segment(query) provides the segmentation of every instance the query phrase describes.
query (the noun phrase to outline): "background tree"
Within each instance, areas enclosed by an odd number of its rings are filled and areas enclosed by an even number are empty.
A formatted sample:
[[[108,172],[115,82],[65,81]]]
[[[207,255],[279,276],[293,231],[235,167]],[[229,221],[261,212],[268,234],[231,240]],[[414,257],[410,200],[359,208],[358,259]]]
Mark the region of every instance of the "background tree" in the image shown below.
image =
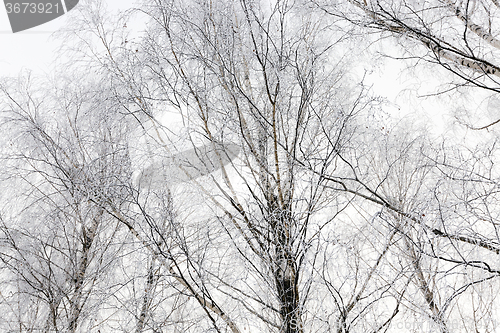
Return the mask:
[[[492,312],[498,305],[498,299],[484,290],[498,288],[498,271],[495,257],[498,253],[497,226],[490,217],[476,215],[478,211],[491,213],[495,210],[496,192],[489,186],[495,186],[496,164],[491,160],[496,140],[485,147],[477,147],[470,152],[463,146],[441,144],[437,147],[416,131],[412,132],[407,122],[401,126],[391,126],[371,135],[368,140],[355,140],[369,142],[364,150],[360,147],[355,151],[362,155],[340,154],[342,162],[349,171],[350,175],[325,172],[329,187],[337,191],[346,191],[377,205],[379,210],[373,221],[381,223],[381,228],[387,228],[386,234],[395,233],[386,257],[393,258],[383,267],[389,271],[397,267],[396,272],[409,279],[401,303],[418,322],[433,326],[443,332],[450,332],[454,326],[464,330],[479,328],[492,329],[496,326]],[[370,145],[375,139],[374,134],[380,145]],[[401,277],[393,286],[404,281]],[[474,313],[481,314],[474,319]]]
[[[371,185],[364,181],[360,184],[359,173],[352,166],[353,174],[349,181],[341,180],[342,186],[389,209],[397,221],[405,221],[415,230],[404,233],[411,244],[406,249],[406,254],[413,258],[414,273],[418,276],[421,293],[433,314],[431,319],[441,326],[441,331],[449,331],[452,323],[460,325],[461,329],[492,327],[491,308],[498,308],[498,302],[482,290],[497,287],[497,269],[493,261],[498,249],[497,232],[492,219],[477,215],[477,211],[495,212],[495,194],[486,183],[497,183],[496,162],[491,159],[498,136],[495,126],[498,122],[498,115],[494,107],[498,88],[498,67],[495,62],[498,45],[495,21],[498,15],[497,2],[471,1],[426,1],[422,2],[402,1],[350,1],[348,7],[338,4],[313,1],[313,6],[329,13],[334,18],[342,17],[368,31],[381,33],[377,37],[393,36],[402,47],[392,53],[386,51],[384,55],[404,54],[396,59],[417,65],[424,60],[436,69],[443,68],[454,74],[442,81],[446,89],[430,93],[442,94],[447,93],[455,98],[463,93],[468,97],[451,106],[459,111],[456,116],[461,124],[471,130],[488,130],[478,136],[466,131],[463,140],[446,132],[446,139],[439,148],[435,146],[435,153],[426,153],[422,165],[428,175],[419,180],[412,176],[413,185],[423,190],[418,184],[426,184],[426,191],[434,195],[411,200],[411,207],[399,194],[382,191],[386,182],[393,192],[400,185],[405,173],[415,175],[413,171],[404,171],[393,178],[397,183],[391,183],[390,173],[383,172],[382,182]],[[426,261],[429,273],[421,275],[417,266]],[[465,278],[459,282],[452,283],[450,275],[457,273]],[[435,283],[433,289],[427,281],[448,281],[441,285]],[[481,314],[481,319],[472,319],[474,311]],[[486,99],[487,103],[478,104],[473,99]],[[423,210],[415,206],[415,202],[428,207]],[[387,171],[400,163],[394,163]],[[478,310],[478,302],[484,305]]]
[[[32,79],[28,78],[21,82],[3,82],[1,89],[4,97],[2,130],[10,135],[2,156],[5,163],[2,170],[4,194],[2,213],[0,259],[5,270],[2,290],[6,292],[2,305],[12,310],[16,301],[19,308],[3,321],[3,329],[25,331],[32,329],[75,332],[80,324],[92,325],[97,304],[103,301],[102,295],[98,290],[103,287],[101,277],[110,271],[122,245],[115,240],[119,232],[112,218],[90,200],[97,194],[87,190],[93,187],[118,201],[123,198],[114,180],[128,178],[127,149],[119,139],[123,129],[101,113],[90,111],[95,107],[102,113],[100,106],[94,103],[98,97],[96,92],[86,91],[80,87],[62,88],[55,86],[40,93]]]

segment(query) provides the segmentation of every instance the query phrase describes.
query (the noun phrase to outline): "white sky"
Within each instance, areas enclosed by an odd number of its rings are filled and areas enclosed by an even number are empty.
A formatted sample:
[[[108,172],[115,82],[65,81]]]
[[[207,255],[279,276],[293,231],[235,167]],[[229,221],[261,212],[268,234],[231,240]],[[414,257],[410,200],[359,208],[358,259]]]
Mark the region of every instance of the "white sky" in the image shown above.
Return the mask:
[[[42,25],[22,32],[12,33],[4,5],[0,3],[0,77],[7,76],[17,76],[23,70],[30,70],[37,74],[47,74],[52,72],[52,64],[56,59],[60,40],[53,39],[52,34],[64,25],[69,15],[64,15]],[[374,83],[373,90],[376,94],[385,97],[394,104],[386,107],[389,113],[403,113],[415,111],[415,105],[419,105],[426,115],[435,118],[436,107],[429,107],[423,100],[411,101],[401,95],[403,90],[415,88],[415,79],[399,75],[404,68],[400,62],[394,61],[379,68],[375,64],[375,71],[367,77],[366,84]],[[138,0],[100,0],[107,5],[109,10],[125,10],[133,6]],[[404,108],[398,107],[401,102]],[[442,122],[441,118],[436,122]]]
[[[5,7],[0,2],[0,77],[5,76],[17,76],[21,70],[31,70],[36,73],[51,73],[51,65],[57,55],[56,52],[60,42],[50,36],[65,24],[67,14],[44,24],[22,32],[12,33]],[[136,2],[133,0],[103,0],[111,10],[126,9],[131,7]]]

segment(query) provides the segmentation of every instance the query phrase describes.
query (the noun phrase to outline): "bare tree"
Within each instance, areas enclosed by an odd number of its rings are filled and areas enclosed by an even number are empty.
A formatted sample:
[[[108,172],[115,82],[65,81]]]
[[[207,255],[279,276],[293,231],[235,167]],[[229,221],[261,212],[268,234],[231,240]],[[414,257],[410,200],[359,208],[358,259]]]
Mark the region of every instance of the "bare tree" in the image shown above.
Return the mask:
[[[499,245],[495,212],[497,185],[493,144],[468,151],[459,146],[435,145],[425,131],[416,133],[413,126],[388,124],[378,120],[381,112],[377,99],[370,98],[365,87],[348,74],[348,64],[354,56],[341,23],[332,20],[331,9],[311,10],[310,2],[264,1],[156,1],[146,3],[136,11],[148,19],[144,36],[127,35],[128,16],[108,24],[100,6],[82,6],[70,36],[87,43],[86,52],[77,55],[95,72],[79,77],[95,83],[72,90],[46,87],[41,97],[25,90],[17,95],[4,85],[6,128],[10,126],[14,147],[6,155],[9,179],[2,180],[13,190],[17,181],[32,192],[11,195],[24,204],[4,207],[2,219],[2,284],[16,296],[1,292],[2,303],[17,320],[8,329],[133,331],[138,332],[185,331],[354,332],[381,332],[393,330],[408,315],[430,322],[431,327],[450,333],[459,318],[465,328],[468,314],[486,317],[494,311],[497,300],[480,289],[498,287],[496,261]],[[489,86],[496,75],[478,67],[469,72],[482,88]],[[37,310],[27,315],[21,310],[23,297]],[[36,228],[21,224],[36,215]],[[454,62],[429,46],[440,60]],[[482,321],[475,319],[476,330]]]
[[[491,160],[495,144],[491,143],[487,146],[468,151],[464,146],[442,144],[434,147],[425,137],[409,131],[412,127],[404,123],[404,131],[397,130],[398,126],[389,126],[376,133],[377,141],[386,143],[377,146],[369,145],[361,158],[357,155],[340,154],[342,162],[350,171],[351,175],[336,175],[333,171],[324,173],[329,181],[327,186],[338,191],[345,191],[378,205],[380,210],[375,221],[380,222],[395,233],[389,256],[395,255],[400,259],[387,265],[386,269],[404,264],[396,271],[410,279],[406,294],[401,303],[415,315],[424,316],[422,320],[444,332],[452,331],[452,326],[467,329],[480,327],[494,329],[492,310],[498,307],[498,299],[489,293],[483,293],[484,288],[498,288],[498,266],[494,259],[498,252],[497,228],[489,214],[496,210],[494,200],[496,193],[490,186],[496,183],[495,163]],[[478,318],[474,320],[474,314],[478,314]],[[486,213],[477,215],[479,211]]]
[[[103,69],[113,82],[117,99],[128,114],[137,117],[151,145],[161,148],[158,158],[140,174],[139,183],[153,179],[157,187],[143,186],[135,203],[140,208],[145,226],[135,225],[119,209],[109,208],[110,212],[129,227],[147,248],[163,261],[168,270],[204,310],[214,329],[221,330],[221,319],[232,332],[241,332],[247,317],[254,329],[287,332],[300,332],[322,326],[346,332],[357,325],[378,327],[374,331],[383,330],[396,314],[396,310],[370,324],[362,320],[379,300],[386,297],[390,282],[371,283],[378,278],[377,269],[392,242],[392,235],[373,246],[380,253],[376,256],[363,258],[351,268],[359,273],[340,274],[343,264],[328,268],[330,261],[325,255],[331,249],[323,238],[337,223],[350,225],[339,218],[352,203],[353,195],[325,191],[323,172],[335,165],[340,152],[348,148],[357,126],[357,115],[371,110],[371,102],[362,86],[348,84],[349,77],[343,72],[344,62],[331,62],[336,58],[343,58],[343,35],[330,26],[328,14],[309,11],[300,4],[283,1],[257,2],[198,2],[156,1],[145,5],[139,11],[151,21],[143,38],[120,39],[121,30],[103,33],[91,18],[99,16],[94,12],[85,13],[84,23],[103,45],[97,59],[106,65]],[[184,230],[190,230],[196,243],[180,237],[173,247],[158,221],[149,213],[145,199],[161,189],[169,175],[152,177],[171,165],[176,165],[184,178],[203,194],[208,205],[199,212],[205,225],[182,218]],[[176,111],[186,129],[183,146],[175,145],[172,132],[162,120],[162,113]],[[191,148],[191,157],[172,158],[174,153]],[[360,228],[369,221],[368,212],[358,213]],[[328,307],[340,297],[350,299],[347,304]],[[321,304],[319,289],[329,294],[328,303]],[[85,41],[89,35],[83,29],[78,36]],[[358,246],[369,235],[365,233],[356,240]],[[362,256],[361,249],[350,253]],[[344,284],[341,293],[333,290]],[[327,316],[317,314],[320,307]],[[398,303],[401,297],[390,297]],[[348,315],[354,319],[347,324]]]
[[[113,218],[106,214],[104,210],[91,202],[92,196],[97,194],[86,190],[97,187],[101,193],[108,193],[108,197],[121,201],[115,177],[127,178],[127,151],[119,140],[119,134],[111,131],[121,131],[100,119],[93,119],[97,114],[89,114],[95,94],[75,90],[54,88],[45,90],[43,99],[30,85],[32,80],[28,79],[18,84],[12,81],[1,87],[5,98],[2,129],[12,137],[6,139],[8,148],[4,152],[3,185],[9,194],[4,200],[10,204],[3,207],[1,226],[1,252],[0,259],[6,271],[3,289],[10,292],[12,302],[19,301],[20,309],[11,315],[18,316],[16,325],[6,319],[4,329],[17,327],[20,331],[38,330],[75,332],[81,323],[89,323],[97,302],[94,290],[100,287],[100,277],[110,268],[121,246],[116,243],[117,228]],[[13,303],[4,298],[3,306],[11,307]]]
[[[390,194],[384,190],[384,183],[390,184],[390,173],[383,172],[384,177],[378,184],[360,180],[353,167],[353,176],[348,179],[330,178],[345,190],[354,193],[391,211],[392,225],[409,225],[404,233],[407,239],[404,253],[413,264],[418,287],[433,321],[438,324],[443,332],[451,330],[451,323],[459,323],[461,329],[495,329],[493,309],[498,307],[498,300],[482,290],[498,287],[498,269],[494,259],[498,251],[497,228],[490,215],[496,210],[494,185],[498,178],[493,156],[498,138],[495,127],[498,117],[494,108],[486,117],[483,106],[476,108],[471,101],[463,100],[464,104],[455,107],[461,111],[457,119],[470,130],[484,130],[478,137],[468,132],[463,143],[454,137],[435,147],[433,153],[426,153],[423,162],[427,175],[419,180],[413,179],[416,184],[425,184],[429,195],[412,201],[412,206],[408,207],[408,201],[400,195]],[[418,63],[424,60],[447,70],[453,74],[446,83],[446,93],[465,87],[479,88],[471,91],[470,96],[478,96],[494,101],[498,90],[498,65],[495,61],[499,46],[496,35],[494,22],[498,16],[498,3],[481,1],[455,1],[349,1],[349,5],[312,1],[315,8],[319,8],[333,17],[341,17],[371,32],[380,32],[380,36],[391,36],[396,38],[402,47],[401,61]],[[392,178],[400,183],[405,174],[415,175],[407,169]],[[393,183],[387,187],[393,190],[399,187]],[[425,204],[425,209],[414,206]],[[456,281],[456,275],[463,277]],[[473,319],[477,313],[479,319]]]
[[[498,1],[454,1],[448,0],[426,1],[378,1],[359,1],[355,0],[344,3],[325,2],[313,0],[312,5],[328,13],[333,17],[341,17],[358,26],[363,27],[365,32],[379,32],[378,37],[392,36],[401,46],[400,50],[385,54],[415,65],[424,61],[431,64],[431,70],[437,66],[453,73],[439,93],[454,91],[466,87],[480,88],[470,96],[481,94],[487,97],[495,96],[498,91],[499,65],[496,61],[500,44],[498,40],[495,22],[500,14]],[[474,130],[487,129],[499,122],[494,114],[490,122],[479,118],[477,109],[469,119],[459,119]],[[460,107],[467,110],[467,105]]]

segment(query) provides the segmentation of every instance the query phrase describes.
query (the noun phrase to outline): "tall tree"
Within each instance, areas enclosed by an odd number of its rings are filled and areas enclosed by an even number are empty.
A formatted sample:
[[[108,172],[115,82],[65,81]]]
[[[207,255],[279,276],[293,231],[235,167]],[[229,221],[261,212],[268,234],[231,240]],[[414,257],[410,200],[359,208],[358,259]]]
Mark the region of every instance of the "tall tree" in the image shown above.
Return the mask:
[[[483,327],[494,328],[490,309],[498,307],[498,301],[482,290],[489,288],[498,288],[498,269],[493,259],[498,252],[497,228],[490,215],[496,211],[496,193],[490,188],[498,179],[496,164],[492,158],[496,151],[498,115],[492,106],[488,115],[483,108],[475,106],[471,100],[463,99],[457,108],[461,111],[458,118],[468,129],[484,131],[478,137],[467,131],[464,142],[451,135],[432,153],[426,153],[422,165],[428,175],[416,181],[414,172],[404,171],[393,178],[398,184],[392,183],[390,192],[382,191],[384,183],[391,183],[390,173],[383,172],[382,182],[369,185],[372,180],[366,181],[360,179],[353,168],[353,177],[348,181],[337,179],[350,191],[391,211],[393,222],[402,221],[412,229],[404,232],[407,238],[406,252],[410,254],[420,291],[430,312],[430,316],[443,332],[450,331],[451,322],[459,323],[462,329]],[[496,60],[499,46],[495,22],[499,14],[497,1],[353,1],[343,3],[311,1],[312,6],[328,13],[333,18],[343,18],[378,37],[393,37],[402,46],[399,52],[395,51],[400,61],[417,64],[424,60],[434,69],[444,69],[452,73],[444,83],[447,87],[445,93],[463,93],[462,87],[469,87],[470,97],[480,96],[494,102],[497,98],[499,70]],[[416,184],[426,184],[427,191],[434,195],[411,199],[411,205],[393,192],[403,181],[410,174]],[[452,281],[451,272],[460,272],[464,278],[460,282],[441,284],[432,281]],[[462,316],[471,318],[479,312],[481,319],[464,320]],[[425,262],[429,273],[420,273]],[[478,211],[488,213],[478,215]]]
[[[5,162],[2,168],[2,185],[5,195],[0,230],[0,259],[5,270],[2,290],[8,291],[11,297],[5,298],[1,306],[12,307],[14,302],[18,302],[19,309],[11,314],[2,329],[26,331],[33,329],[76,332],[81,323],[89,323],[97,302],[102,301],[94,290],[102,288],[101,276],[110,269],[120,249],[120,242],[116,242],[118,230],[113,218],[91,201],[99,192],[119,203],[123,198],[115,179],[129,179],[127,148],[123,143],[123,130],[101,113],[104,106],[95,102],[99,99],[98,92],[85,90],[82,84],[63,88],[46,84],[43,91],[29,77],[19,82],[5,81],[1,88],[3,98],[2,129],[6,135],[2,158]]]
[[[150,20],[144,37],[116,40],[99,29],[100,23],[91,28],[104,47],[98,59],[106,65],[102,69],[114,84],[117,99],[129,114],[135,116],[146,129],[146,136],[161,156],[140,174],[139,183],[155,178],[156,189],[144,185],[139,193],[153,193],[168,187],[167,176],[157,178],[148,176],[163,166],[175,164],[206,199],[208,206],[198,214],[212,218],[203,219],[204,225],[183,219],[183,230],[190,230],[196,242],[184,241],[174,248],[165,247],[163,241],[152,241],[151,250],[169,263],[171,271],[196,300],[218,330],[221,320],[234,332],[242,332],[243,318],[248,318],[255,329],[288,332],[304,332],[306,327],[337,327],[345,332],[355,325],[369,325],[362,319],[384,295],[382,286],[370,283],[377,276],[376,269],[386,252],[376,244],[380,257],[364,258],[353,267],[359,274],[343,274],[340,262],[337,268],[325,267],[331,261],[321,259],[331,248],[324,238],[341,219],[336,220],[350,204],[353,197],[325,192],[323,172],[333,166],[340,152],[355,146],[350,141],[356,129],[357,114],[371,111],[372,104],[362,85],[351,84],[342,60],[345,54],[342,32],[331,26],[324,13],[310,11],[299,2],[275,1],[217,1],[154,1],[139,9]],[[184,146],[179,146],[164,119],[167,110],[180,116],[184,129]],[[157,223],[149,214],[146,220],[151,230],[144,240],[161,237]],[[395,315],[380,315],[373,325],[380,331]],[[331,296],[327,301],[338,306],[331,307],[318,301],[316,291],[321,289]],[[85,20],[90,28],[96,14],[90,12]],[[360,245],[362,237],[355,237],[345,243]],[[191,148],[191,157],[174,153]],[[368,222],[364,213],[360,215],[359,227]],[[82,41],[87,38],[86,31],[80,31]],[[174,252],[184,259],[176,262]],[[206,240],[199,236],[202,231],[208,235]],[[331,316],[338,319],[330,324]]]
[[[15,95],[11,84],[2,87],[7,103],[3,104],[15,147],[5,155],[10,176],[5,183],[12,190],[14,178],[31,191],[22,214],[15,215],[17,206],[3,207],[0,261],[4,286],[31,300],[41,317],[33,320],[14,307],[13,297],[2,303],[18,319],[20,329],[158,332],[164,330],[190,331],[351,332],[381,332],[399,328],[406,316],[428,319],[432,327],[448,333],[459,316],[480,313],[484,317],[493,311],[496,300],[476,288],[497,288],[498,270],[494,265],[499,243],[495,218],[496,176],[493,144],[468,152],[460,146],[434,145],[424,132],[415,132],[410,124],[396,125],[383,119],[379,105],[347,70],[354,57],[344,23],[332,21],[331,10],[311,10],[310,1],[167,1],[155,0],[135,11],[147,19],[145,34],[134,37],[130,15],[108,24],[98,1],[80,7],[70,37],[87,45],[71,59],[85,61],[87,73],[71,83],[80,89],[45,90],[38,97],[27,91]],[[22,225],[34,214],[38,229]]]

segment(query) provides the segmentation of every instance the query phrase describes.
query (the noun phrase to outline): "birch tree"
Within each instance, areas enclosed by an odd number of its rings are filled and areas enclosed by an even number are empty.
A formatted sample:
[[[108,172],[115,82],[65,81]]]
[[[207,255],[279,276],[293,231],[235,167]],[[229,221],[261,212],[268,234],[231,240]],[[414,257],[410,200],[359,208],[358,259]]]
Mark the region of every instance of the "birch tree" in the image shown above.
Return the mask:
[[[447,133],[447,139],[432,153],[428,152],[420,170],[426,170],[427,176],[417,180],[413,171],[401,169],[399,174],[394,176],[391,191],[399,187],[407,172],[416,184],[427,184],[427,190],[434,196],[419,199],[415,202],[430,204],[426,209],[416,208],[413,203],[408,208],[408,201],[395,194],[383,193],[383,183],[391,183],[390,173],[382,172],[381,182],[372,185],[360,180],[360,175],[354,168],[353,160],[349,162],[353,171],[349,181],[338,179],[344,190],[356,192],[367,200],[377,203],[391,212],[388,221],[393,221],[390,225],[399,225],[402,221],[412,229],[404,232],[408,244],[402,247],[404,254],[410,258],[416,278],[416,285],[432,320],[442,332],[451,331],[453,324],[463,330],[480,328],[494,329],[494,316],[491,309],[498,307],[498,301],[482,290],[498,287],[494,256],[497,251],[496,228],[483,223],[492,219],[471,215],[466,211],[488,211],[487,215],[495,211],[494,194],[486,184],[497,179],[496,163],[492,157],[498,137],[495,126],[498,122],[497,110],[488,106],[490,113],[485,116],[484,103],[478,107],[472,102],[464,98],[461,105],[452,105],[460,110],[458,121],[467,128],[484,132],[478,136],[468,132],[463,141]],[[453,73],[443,85],[447,86],[444,93],[463,93],[462,87],[477,88],[468,90],[470,99],[478,95],[493,102],[498,91],[498,66],[495,62],[498,49],[497,35],[495,22],[498,16],[498,4],[494,1],[426,1],[422,2],[402,1],[349,1],[347,10],[342,4],[313,1],[313,6],[326,12],[333,17],[342,17],[360,27],[366,32],[376,33],[378,37],[391,37],[398,41],[403,55],[399,60],[417,64],[425,60],[431,67],[438,66]],[[429,281],[450,281],[450,272],[460,272],[464,278],[458,282],[432,286]],[[421,274],[419,266],[426,262],[428,273]],[[477,305],[478,299],[484,300],[485,305],[480,311]],[[481,313],[480,320],[473,319],[472,313]]]
[[[3,322],[3,329],[25,331],[35,330],[76,332],[81,324],[91,325],[96,303],[103,301],[98,290],[103,286],[101,278],[110,269],[120,249],[115,240],[119,230],[111,217],[88,199],[94,194],[87,190],[98,187],[99,191],[118,201],[123,198],[114,182],[115,177],[128,178],[127,154],[114,131],[105,118],[95,119],[96,113],[89,113],[97,93],[76,89],[62,89],[56,85],[43,91],[29,77],[19,82],[5,81],[2,85],[2,129],[6,135],[2,158],[5,162],[2,171],[2,186],[4,190],[4,204],[2,208],[0,258],[4,271],[2,285],[3,297],[2,306],[8,315]],[[96,125],[96,121],[101,124],[93,130],[88,129]],[[108,141],[111,135],[116,141]]]
[[[480,88],[471,92],[469,100],[479,95],[495,99],[498,92],[499,68],[497,61],[500,44],[496,22],[499,16],[499,3],[495,1],[453,1],[449,0],[427,1],[350,1],[346,3],[325,2],[312,0],[312,6],[329,13],[333,17],[342,17],[357,26],[361,26],[363,31],[377,34],[378,38],[391,37],[400,44],[400,50],[388,55],[415,65],[423,60],[430,64],[430,68],[436,66],[452,73],[451,77],[447,78],[439,91],[432,91],[427,93],[438,94],[458,90],[463,93],[462,87]],[[498,123],[497,115],[486,115],[491,121],[479,119],[477,111],[472,113],[466,106],[457,106],[460,110],[465,109],[467,114],[461,122],[475,130],[486,129]]]
[[[384,267],[391,270],[397,266],[396,272],[409,279],[401,302],[414,319],[413,323],[425,323],[426,327],[448,333],[454,329],[468,330],[481,328],[493,331],[497,325],[494,313],[499,304],[498,297],[484,290],[495,290],[499,287],[497,255],[498,251],[497,228],[491,216],[496,210],[496,191],[492,189],[498,176],[493,156],[496,149],[496,138],[484,146],[470,150],[464,146],[441,144],[437,146],[431,143],[411,126],[404,122],[403,131],[391,126],[375,132],[378,142],[386,142],[376,147],[369,145],[363,155],[340,154],[351,175],[335,175],[334,171],[326,172],[327,186],[336,191],[346,191],[377,205],[380,209],[374,221],[381,223],[380,227],[389,229],[384,234],[394,232],[393,243],[386,258],[397,259]],[[398,282],[406,280],[401,277]]]
[[[155,0],[134,11],[147,19],[144,35],[129,31],[131,15],[109,23],[97,1],[80,7],[70,38],[85,43],[85,49],[77,49],[75,73],[83,62],[87,73],[78,79],[91,82],[79,98],[57,94],[49,101],[26,92],[14,96],[10,87],[3,87],[8,103],[2,106],[11,117],[13,135],[30,134],[16,142],[21,154],[10,151],[6,160],[25,169],[8,171],[32,190],[25,210],[41,217],[36,224],[49,229],[45,233],[22,226],[26,215],[3,215],[1,269],[13,278],[2,282],[17,295],[29,296],[41,315],[35,320],[16,310],[13,296],[3,303],[20,329],[128,331],[142,332],[183,331],[355,332],[381,332],[401,329],[398,325],[408,316],[429,322],[430,329],[451,332],[458,317],[466,328],[469,314],[486,318],[494,311],[496,299],[483,291],[498,289],[497,249],[495,143],[469,152],[458,146],[435,145],[425,132],[415,134],[411,125],[397,126],[384,121],[379,100],[370,97],[365,86],[347,71],[356,53],[349,47],[344,23],[333,21],[330,7],[311,10],[310,2],[264,1],[165,1]],[[479,86],[493,83],[495,73],[468,66]],[[59,239],[76,239],[71,245],[61,249]],[[451,66],[453,58],[433,54]],[[60,211],[59,219],[44,221]],[[18,246],[19,239],[25,239],[28,245]],[[467,65],[455,63],[457,72]],[[476,330],[484,322],[474,319]],[[71,230],[56,226],[75,226]]]
[[[343,51],[343,35],[331,26],[324,13],[310,12],[302,4],[283,1],[255,2],[154,1],[146,4],[138,10],[149,19],[145,36],[134,38],[125,38],[127,24],[121,21],[117,31],[101,31],[102,23],[94,24],[99,11],[89,11],[80,25],[89,28],[78,32],[84,41],[93,33],[104,51],[97,54],[101,69],[114,85],[115,97],[125,112],[136,117],[159,158],[140,173],[139,181],[155,178],[156,188],[142,186],[136,204],[148,212],[143,200],[151,194],[170,188],[167,175],[156,177],[148,176],[168,165],[175,164],[194,189],[202,194],[207,205],[200,206],[198,216],[210,216],[200,221],[183,219],[183,230],[189,230],[195,242],[183,240],[173,247],[163,240],[157,220],[148,213],[142,217],[147,226],[142,230],[117,209],[112,211],[163,264],[179,283],[185,294],[196,301],[213,329],[240,332],[245,329],[284,332],[303,332],[316,329],[347,331],[359,326],[376,331],[385,329],[397,312],[393,307],[389,315],[377,312],[376,303],[390,296],[398,305],[401,298],[387,295],[390,282],[373,282],[379,278],[377,269],[391,243],[390,237],[372,244],[380,255],[360,258],[352,268],[356,274],[342,267],[352,258],[338,256],[340,262],[332,267],[327,253],[340,253],[338,239],[328,235],[335,226],[343,225],[346,230],[352,221],[343,214],[352,201],[352,196],[325,191],[323,171],[334,165],[339,153],[351,145],[350,141],[357,128],[357,115],[372,112],[372,103],[363,86],[349,83],[352,79],[344,72]],[[167,111],[180,117],[184,131],[181,136],[187,144],[179,148],[166,119]],[[344,236],[346,253],[361,255],[363,237],[370,237],[366,230],[358,237]],[[366,212],[357,213],[356,225],[360,228],[369,221]],[[194,157],[171,158],[187,148]],[[373,319],[373,323],[364,319],[368,312]],[[174,194],[174,202],[182,204]]]
[[[500,46],[494,22],[499,8],[495,1],[464,1],[456,2],[444,0],[435,2],[389,1],[362,2],[354,1],[349,2],[358,9],[358,22],[370,28],[388,32],[394,35],[417,41],[428,49],[427,56],[473,84],[483,87],[487,87],[491,84],[495,85],[495,79],[498,75],[498,67],[494,61],[494,54]],[[333,10],[329,14],[336,15]]]

